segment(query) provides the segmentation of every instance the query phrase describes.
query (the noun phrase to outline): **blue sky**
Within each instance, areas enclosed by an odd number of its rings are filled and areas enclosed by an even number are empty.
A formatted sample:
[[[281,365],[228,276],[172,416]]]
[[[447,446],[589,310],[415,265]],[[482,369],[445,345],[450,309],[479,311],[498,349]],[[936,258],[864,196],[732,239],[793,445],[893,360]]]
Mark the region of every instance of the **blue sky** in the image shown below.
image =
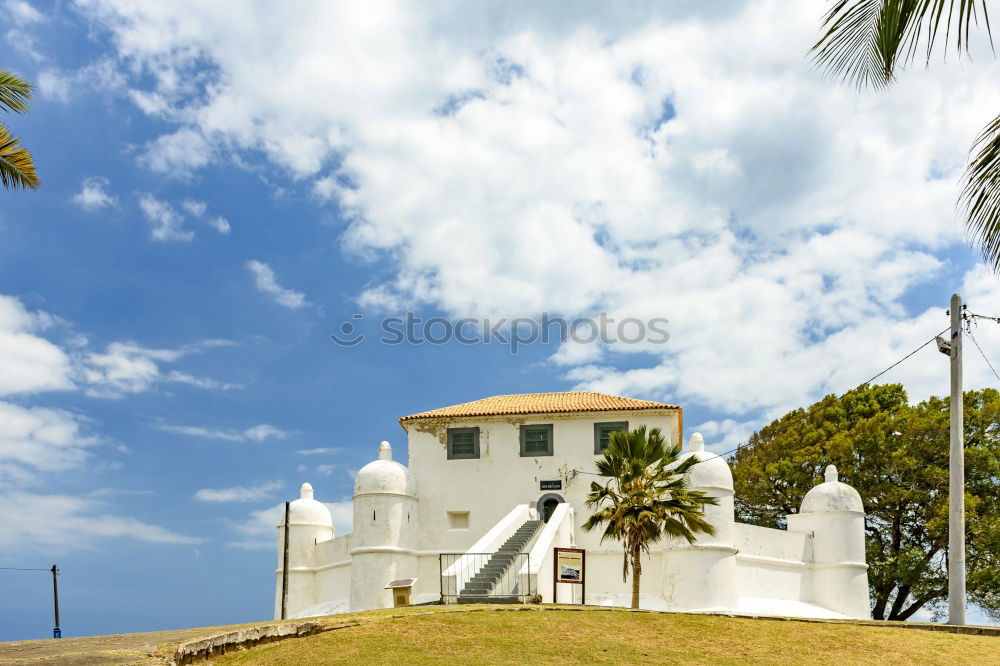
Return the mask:
[[[369,6],[300,3],[283,15],[258,3],[7,2],[4,64],[39,85],[31,113],[4,119],[34,153],[44,184],[40,192],[4,193],[0,217],[0,448],[0,566],[58,566],[66,635],[133,631],[267,619],[273,606],[273,509],[307,480],[333,509],[339,531],[348,530],[352,472],[372,458],[380,439],[406,450],[398,416],[500,393],[589,389],[681,403],[688,432],[700,428],[715,451],[731,448],[767,419],[868,378],[948,324],[942,308],[959,288],[978,312],[1000,311],[1000,289],[965,243],[952,206],[968,143],[1000,104],[992,59],[917,68],[886,94],[857,93],[820,79],[805,58],[823,3],[746,2],[715,10],[677,2],[666,15],[649,6],[503,4],[465,14],[447,2]],[[670,319],[667,345],[529,345],[514,356],[504,344],[382,345],[377,320],[407,312],[424,317],[612,316]],[[0,641],[49,635],[50,587],[45,573],[0,572]],[[946,367],[929,351],[885,378],[904,382],[915,399],[947,392]],[[358,312],[368,340],[350,349],[327,337]],[[972,357],[966,371],[970,386],[990,385],[985,364]],[[978,337],[986,350],[997,349],[1000,336],[985,327]]]

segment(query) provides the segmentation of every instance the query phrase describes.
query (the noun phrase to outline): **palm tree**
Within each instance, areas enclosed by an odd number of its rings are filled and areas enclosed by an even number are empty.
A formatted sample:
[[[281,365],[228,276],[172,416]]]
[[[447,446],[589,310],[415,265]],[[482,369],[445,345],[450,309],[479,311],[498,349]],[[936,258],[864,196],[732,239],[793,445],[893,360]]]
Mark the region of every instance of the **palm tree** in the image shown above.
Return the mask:
[[[6,189],[37,189],[40,185],[40,180],[37,176],[33,159],[30,153],[20,145],[18,138],[12,135],[6,126],[0,123],[0,183]],[[17,113],[22,113],[28,109],[33,86],[12,73],[0,70],[0,108]]]
[[[648,434],[644,426],[629,432],[613,432],[602,458],[596,461],[597,473],[610,479],[603,485],[593,481],[586,505],[596,510],[583,525],[584,530],[589,531],[601,525],[605,526],[601,541],[608,538],[620,540],[624,545],[623,580],[627,580],[631,568],[633,574],[631,608],[638,609],[641,569],[641,554],[649,552],[649,546],[664,536],[681,537],[692,543],[698,533],[714,534],[714,528],[702,516],[705,504],[717,504],[716,498],[689,489],[688,470],[699,461],[693,456],[679,462],[680,446],[666,448],[660,429],[651,429]]]
[[[923,53],[928,63],[941,33],[946,49],[950,41],[960,54],[967,53],[972,29],[983,30],[992,43],[986,0],[835,0],[823,20],[823,34],[811,51],[817,64],[847,82],[860,87],[884,88],[893,82],[898,68],[903,68]],[[972,147],[972,158],[963,176],[958,204],[965,217],[966,228],[972,241],[979,246],[985,260],[995,271],[1000,272],[1000,116],[997,116],[979,135]]]

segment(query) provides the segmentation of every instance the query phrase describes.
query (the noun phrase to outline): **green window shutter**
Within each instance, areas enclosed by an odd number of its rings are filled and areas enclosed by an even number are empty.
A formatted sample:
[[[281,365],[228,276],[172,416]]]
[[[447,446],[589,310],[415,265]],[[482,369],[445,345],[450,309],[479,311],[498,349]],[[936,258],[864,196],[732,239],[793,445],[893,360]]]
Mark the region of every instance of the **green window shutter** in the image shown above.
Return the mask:
[[[475,458],[480,458],[479,447],[479,427],[471,428],[449,428],[447,432],[448,444],[447,455],[448,459]]]
[[[521,426],[521,456],[553,455],[552,427],[551,423],[545,425]]]
[[[628,422],[608,422],[606,423],[595,423],[595,445],[594,454],[601,454],[607,447],[610,443],[610,438],[612,433],[617,431],[624,432],[628,431]]]

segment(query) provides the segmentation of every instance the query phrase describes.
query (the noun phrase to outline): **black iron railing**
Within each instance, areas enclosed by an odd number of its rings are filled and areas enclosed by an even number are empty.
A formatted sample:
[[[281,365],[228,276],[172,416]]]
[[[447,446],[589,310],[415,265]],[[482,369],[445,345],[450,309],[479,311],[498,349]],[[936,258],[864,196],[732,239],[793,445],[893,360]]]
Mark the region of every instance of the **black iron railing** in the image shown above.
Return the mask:
[[[528,553],[499,551],[495,553],[444,553],[439,556],[441,580],[441,597],[443,603],[527,603],[534,594],[534,590],[530,589],[529,562]]]

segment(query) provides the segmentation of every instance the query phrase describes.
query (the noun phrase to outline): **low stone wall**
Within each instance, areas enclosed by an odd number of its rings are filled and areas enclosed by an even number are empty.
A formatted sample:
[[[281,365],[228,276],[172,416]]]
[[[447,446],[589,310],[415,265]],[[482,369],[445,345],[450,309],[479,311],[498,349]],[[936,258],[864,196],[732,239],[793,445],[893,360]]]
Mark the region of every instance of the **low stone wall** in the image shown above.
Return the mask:
[[[290,638],[302,637],[343,628],[358,626],[360,622],[346,622],[338,624],[325,624],[317,622],[305,622],[293,623],[285,622],[278,624],[250,627],[222,633],[184,642],[178,645],[173,656],[173,663],[179,666],[201,662],[234,650],[241,650],[262,644]]]

